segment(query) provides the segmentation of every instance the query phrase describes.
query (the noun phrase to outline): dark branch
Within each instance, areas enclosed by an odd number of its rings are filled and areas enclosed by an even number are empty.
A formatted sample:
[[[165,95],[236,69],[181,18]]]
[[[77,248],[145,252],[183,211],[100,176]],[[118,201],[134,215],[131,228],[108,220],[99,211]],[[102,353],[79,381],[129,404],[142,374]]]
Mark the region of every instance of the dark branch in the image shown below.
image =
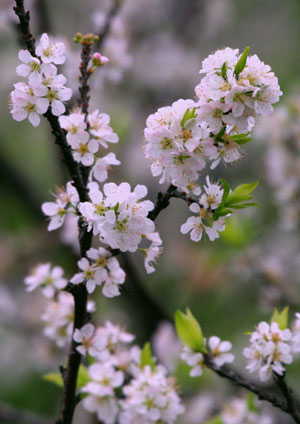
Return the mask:
[[[15,0],[16,6],[13,8],[16,14],[19,19],[19,23],[18,26],[20,29],[22,33],[22,38],[25,43],[26,47],[33,56],[35,56],[35,40],[32,35],[30,31],[29,23],[30,19],[30,13],[29,11],[25,11],[24,6],[24,0]]]
[[[275,373],[274,372],[274,377],[277,384],[282,394],[286,400],[289,412],[289,413],[294,419],[296,423],[300,423],[300,417],[299,408],[297,403],[293,395],[292,389],[288,386],[285,379],[285,375],[281,376]]]
[[[95,50],[101,50],[103,47],[106,38],[110,31],[113,19],[117,14],[121,5],[122,1],[123,0],[113,0],[113,4],[107,15],[105,24],[104,25],[101,31],[99,31],[98,36],[99,36],[99,40],[95,45]]]

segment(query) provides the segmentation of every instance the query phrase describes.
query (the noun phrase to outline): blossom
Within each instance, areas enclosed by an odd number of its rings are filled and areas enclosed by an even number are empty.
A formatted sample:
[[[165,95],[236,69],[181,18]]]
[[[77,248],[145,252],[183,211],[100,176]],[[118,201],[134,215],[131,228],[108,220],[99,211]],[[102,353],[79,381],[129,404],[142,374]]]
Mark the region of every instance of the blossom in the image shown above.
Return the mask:
[[[85,115],[78,111],[75,112],[68,115],[63,115],[59,117],[59,122],[61,127],[67,131],[67,141],[71,144],[73,140],[77,141],[78,134],[85,131],[87,126],[85,120]]]
[[[112,297],[116,296],[120,294],[119,290],[119,286],[124,283],[126,274],[120,266],[117,258],[112,256],[111,252],[101,247],[98,249],[92,248],[87,251],[87,257],[92,261],[92,265],[94,269],[103,269],[107,271],[102,291],[105,297]]]
[[[99,182],[104,182],[108,177],[108,170],[112,169],[111,168],[111,165],[120,165],[121,162],[117,159],[114,153],[110,153],[105,156],[97,159],[92,169],[91,169],[89,178],[90,180],[94,179],[98,181]]]
[[[65,49],[65,45],[61,42],[55,42],[51,41],[45,32],[41,37],[35,51],[37,56],[41,58],[42,62],[47,64],[52,63],[59,65],[63,64],[65,61],[65,55],[64,57]]]
[[[209,339],[208,343],[210,350],[211,351],[214,363],[219,367],[221,367],[226,363],[230,363],[234,361],[234,355],[230,353],[228,353],[231,349],[232,348],[232,344],[228,341],[221,341],[220,337],[215,336],[211,336]]]
[[[215,221],[210,213],[205,209],[200,207],[199,203],[192,203],[190,206],[190,210],[195,213],[199,213],[199,216],[195,216],[189,217],[185,223],[181,225],[181,229],[180,230],[182,234],[186,234],[191,231],[191,240],[197,242],[202,239],[203,231],[208,237],[212,241],[219,237],[219,232],[222,232],[225,228],[225,221],[221,218]]]
[[[40,115],[45,113],[48,108],[48,101],[43,96],[47,90],[39,87],[32,88],[25,83],[21,82],[14,84],[15,89],[11,92],[10,97],[10,101],[11,113],[14,119],[18,121],[22,121],[28,117],[29,122],[35,127],[39,126],[40,120]]]
[[[98,151],[99,145],[97,140],[93,139],[89,140],[89,136],[87,132],[83,131],[77,134],[77,137],[68,140],[73,150],[73,156],[75,161],[81,163],[85,166],[91,166],[94,162],[94,154]]]
[[[50,263],[40,264],[35,267],[30,275],[26,277],[24,281],[26,285],[26,289],[30,292],[34,290],[38,287],[42,287],[42,293],[48,298],[53,297],[58,290],[65,288],[67,284],[67,280],[63,276],[64,272],[62,268],[58,266],[52,267]]]
[[[69,292],[60,291],[55,298],[48,301],[45,311],[42,316],[42,320],[44,321],[45,325],[44,333],[46,337],[54,341],[58,347],[65,347],[69,342],[72,337],[73,329],[74,307],[74,298]],[[87,312],[95,312],[95,302],[89,301],[87,305]]]
[[[224,192],[223,188],[216,184],[210,182],[209,176],[207,176],[206,179],[207,186],[204,186],[205,192],[207,193],[202,194],[200,198],[200,204],[206,209],[210,208],[211,209],[215,209],[221,204],[223,193]],[[195,207],[199,213],[200,211],[195,205]]]
[[[93,267],[90,263],[87,258],[81,258],[78,262],[78,266],[81,271],[73,276],[70,281],[74,284],[78,284],[82,283],[86,280],[86,286],[88,293],[92,293],[95,289],[97,285],[101,285],[107,277],[107,271],[103,268],[98,269]]]
[[[155,114],[151,115],[147,118],[144,134],[146,143],[145,150],[145,157],[151,160],[151,171],[153,176],[157,176],[161,175],[160,183],[169,182],[178,187],[185,189],[190,185],[194,185],[199,176],[199,172],[203,170],[206,164],[206,161],[216,157],[217,151],[210,136],[211,131],[207,123],[203,121],[197,112],[195,101],[179,99],[170,106],[159,109]],[[186,113],[191,114],[185,119]]]
[[[118,414],[118,407],[114,392],[114,389],[120,387],[124,380],[124,375],[122,371],[115,370],[111,364],[107,363],[95,363],[89,367],[89,373],[92,381],[86,384],[81,390],[81,392],[87,394],[83,401],[83,407],[91,412],[96,412],[99,419],[106,424],[114,424]]]
[[[143,236],[154,231],[154,222],[147,217],[149,212],[154,207],[153,203],[147,200],[140,200],[148,194],[146,187],[138,184],[133,191],[128,183],[122,183],[118,186],[113,183],[108,183],[103,186],[104,195],[99,189],[97,183],[93,182],[89,184],[91,202],[84,202],[79,205],[80,211],[87,221],[89,231],[93,228],[95,234],[99,234],[100,240],[114,249],[119,249],[122,251],[136,251]]]
[[[145,366],[130,383],[123,388],[123,392],[126,398],[120,402],[122,410],[119,419],[120,424],[135,423],[135,422],[149,424],[155,422],[163,422],[169,424],[174,424],[179,415],[184,412],[184,408],[179,398],[171,381],[166,378],[166,370],[160,365],[156,370],[152,370],[150,366]]]
[[[190,376],[193,377],[201,376],[203,372],[204,366],[204,358],[202,353],[198,352],[194,352],[186,346],[184,346],[182,352],[181,357],[188,365],[192,367],[191,371],[190,372]]]
[[[49,217],[50,221],[48,227],[48,231],[52,231],[59,228],[63,225],[65,218],[66,214],[70,213],[74,213],[74,209],[75,209],[79,201],[79,196],[77,191],[72,182],[68,182],[65,189],[61,188],[57,188],[57,193],[53,196],[57,197],[55,202],[47,202],[43,203],[42,208],[43,213]]]
[[[24,77],[28,77],[31,73],[35,72],[39,73],[41,70],[41,63],[39,59],[35,57],[32,56],[28,50],[20,50],[18,56],[20,60],[25,63],[18,66],[16,70],[17,74],[20,76]]]
[[[53,115],[58,116],[62,115],[66,111],[64,103],[71,98],[72,94],[72,88],[65,87],[66,79],[62,74],[56,75],[56,69],[54,65],[47,67],[44,72],[43,78],[40,74],[30,76],[30,81],[32,86],[38,87],[43,86],[48,88],[47,92],[45,95],[45,97],[48,102],[48,106],[50,106]]]
[[[147,239],[151,241],[151,245],[146,249],[141,249],[145,256],[144,264],[146,271],[148,274],[152,273],[156,270],[155,269],[153,265],[162,253],[162,241],[159,235],[160,234],[156,232],[154,233],[147,234]]]
[[[105,113],[100,113],[97,108],[94,112],[88,114],[88,118],[89,128],[91,135],[97,140],[99,144],[106,148],[108,147],[108,143],[117,143],[119,140],[118,136],[109,125],[110,121],[110,116]]]
[[[292,340],[292,334],[289,329],[281,330],[276,322],[269,324],[265,322],[260,322],[255,332],[253,332],[250,338],[250,346],[245,348],[243,353],[247,360],[247,364],[246,368],[251,372],[258,372],[261,380],[266,382],[272,375],[272,371],[282,376],[285,371],[285,364],[289,364],[293,361],[291,344]]]
[[[95,338],[93,337],[95,333],[95,327],[89,323],[84,325],[81,329],[75,329],[73,336],[74,341],[75,341],[80,345],[75,348],[80,354],[84,356],[88,353],[92,356],[95,356],[106,347],[107,341],[105,338],[97,339],[95,344]]]

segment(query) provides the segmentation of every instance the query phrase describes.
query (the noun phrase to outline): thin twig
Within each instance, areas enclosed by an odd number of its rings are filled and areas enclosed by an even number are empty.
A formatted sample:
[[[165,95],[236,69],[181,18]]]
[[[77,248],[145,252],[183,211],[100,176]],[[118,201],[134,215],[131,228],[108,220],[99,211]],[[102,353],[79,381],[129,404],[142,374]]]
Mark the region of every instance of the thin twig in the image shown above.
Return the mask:
[[[18,26],[20,29],[22,34],[22,38],[25,43],[27,48],[31,54],[31,55],[35,56],[35,40],[30,30],[29,24],[30,20],[30,12],[28,11],[25,12],[24,5],[24,0],[15,0],[17,6],[13,8],[15,12],[15,13],[19,19],[19,23]]]
[[[95,42],[94,50],[101,50],[103,47],[106,38],[110,31],[113,19],[117,14],[122,3],[122,0],[113,0],[113,4],[110,9],[106,17],[106,20],[104,25],[101,31],[98,32],[99,40],[96,44]]]

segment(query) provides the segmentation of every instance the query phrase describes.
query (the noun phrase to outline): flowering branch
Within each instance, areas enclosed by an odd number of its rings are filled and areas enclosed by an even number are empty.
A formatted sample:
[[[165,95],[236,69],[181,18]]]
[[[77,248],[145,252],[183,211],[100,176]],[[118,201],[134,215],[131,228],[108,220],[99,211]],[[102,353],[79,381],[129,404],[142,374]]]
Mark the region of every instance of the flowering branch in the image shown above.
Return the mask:
[[[214,372],[221,377],[226,379],[238,386],[246,389],[257,395],[259,399],[266,401],[270,403],[275,407],[291,415],[294,419],[296,423],[300,423],[300,415],[297,408],[296,402],[292,395],[291,389],[288,388],[284,379],[284,377],[280,377],[280,384],[282,392],[285,395],[282,397],[278,396],[265,390],[257,385],[244,378],[233,370],[226,366],[220,368],[215,364],[211,355],[207,354],[203,356],[204,358],[205,365]]]

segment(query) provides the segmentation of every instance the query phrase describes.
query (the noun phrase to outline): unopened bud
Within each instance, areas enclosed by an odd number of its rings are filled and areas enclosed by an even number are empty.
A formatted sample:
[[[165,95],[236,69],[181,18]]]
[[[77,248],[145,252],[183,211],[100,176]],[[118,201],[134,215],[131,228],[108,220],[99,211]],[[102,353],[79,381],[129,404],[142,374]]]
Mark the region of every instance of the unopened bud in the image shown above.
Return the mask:
[[[92,66],[95,67],[102,66],[110,61],[108,57],[104,56],[103,56],[98,52],[97,52],[93,54],[92,59]]]

